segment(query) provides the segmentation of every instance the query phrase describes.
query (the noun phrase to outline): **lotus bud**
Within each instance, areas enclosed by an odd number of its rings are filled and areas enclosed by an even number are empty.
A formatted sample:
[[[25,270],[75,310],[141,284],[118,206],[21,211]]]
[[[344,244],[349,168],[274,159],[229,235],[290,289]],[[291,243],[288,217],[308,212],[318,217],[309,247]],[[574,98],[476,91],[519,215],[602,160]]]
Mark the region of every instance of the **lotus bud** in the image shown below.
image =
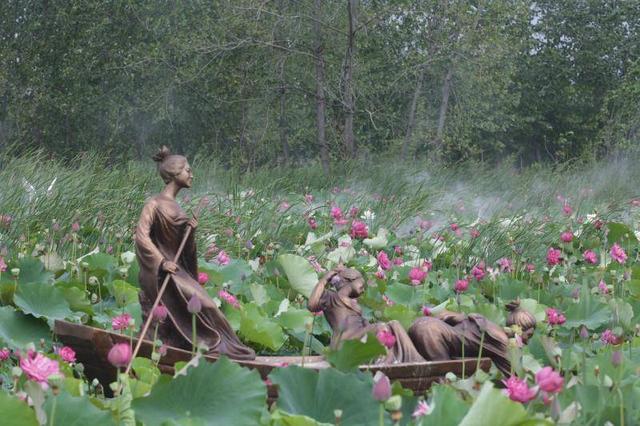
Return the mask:
[[[156,363],[160,361],[161,355],[157,352],[154,351],[151,355],[151,360]]]
[[[132,352],[131,347],[128,343],[118,343],[112,347],[108,354],[108,360],[113,366],[118,367],[126,367],[130,361],[132,356]]]
[[[193,294],[193,295],[188,302],[187,307],[188,312],[192,314],[196,314],[200,312],[202,308],[202,304],[199,298],[196,294]]]
[[[391,386],[389,378],[385,374],[380,371],[377,371],[374,377],[374,384],[372,390],[372,395],[374,399],[380,402],[383,402],[387,400],[391,397]]]
[[[335,409],[337,410],[334,410],[335,423],[336,425],[340,424],[341,419],[343,414],[343,411],[339,409]]]
[[[611,360],[611,361],[615,368],[622,364],[623,360],[623,355],[622,351],[615,351],[612,353]]]
[[[153,318],[159,322],[163,322],[166,318],[168,314],[168,310],[167,309],[164,305],[160,304],[152,311]]]

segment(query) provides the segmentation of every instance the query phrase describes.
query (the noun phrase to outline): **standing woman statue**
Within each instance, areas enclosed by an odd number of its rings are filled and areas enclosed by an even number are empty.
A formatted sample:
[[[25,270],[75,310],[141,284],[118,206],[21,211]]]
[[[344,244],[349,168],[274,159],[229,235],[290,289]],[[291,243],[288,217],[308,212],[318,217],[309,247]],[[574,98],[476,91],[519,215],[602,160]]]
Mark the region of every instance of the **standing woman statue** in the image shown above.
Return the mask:
[[[137,227],[135,235],[136,252],[140,267],[139,280],[142,288],[139,296],[143,314],[143,322],[147,319],[166,274],[171,274],[170,280],[160,302],[168,309],[167,318],[158,326],[158,336],[165,344],[188,350],[192,349],[192,315],[187,309],[188,302],[193,296],[200,300],[202,308],[196,315],[196,345],[203,344],[208,348],[207,354],[214,355],[223,354],[231,358],[246,360],[255,358],[255,351],[241,343],[228,322],[204,288],[199,285],[197,278],[197,254],[193,231],[189,234],[186,243],[177,263],[172,262],[189,226],[194,231],[198,223],[195,218],[189,219],[175,199],[181,188],[191,188],[193,177],[192,170],[185,156],[171,154],[167,147],[163,147],[153,158],[157,163],[159,173],[166,185],[162,192],[150,198],[144,206]],[[152,338],[148,332],[146,338]]]

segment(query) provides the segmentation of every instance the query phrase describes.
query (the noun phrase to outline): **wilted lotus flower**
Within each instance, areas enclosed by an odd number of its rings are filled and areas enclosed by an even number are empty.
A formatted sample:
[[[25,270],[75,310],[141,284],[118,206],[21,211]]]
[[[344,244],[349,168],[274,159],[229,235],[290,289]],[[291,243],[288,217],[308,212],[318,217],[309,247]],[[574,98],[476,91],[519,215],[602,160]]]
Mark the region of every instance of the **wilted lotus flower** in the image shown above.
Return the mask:
[[[114,366],[118,368],[126,367],[130,361],[132,356],[132,352],[131,347],[128,343],[119,343],[114,345],[111,349],[108,354],[108,361]]]
[[[372,390],[372,395],[374,399],[380,402],[383,402],[387,400],[391,397],[391,386],[389,378],[385,374],[380,371],[377,371],[374,377],[374,384]]]
[[[435,407],[433,406],[434,405],[430,406],[424,400],[420,400],[417,405],[412,414],[413,419],[414,418],[419,418],[428,415],[432,412]]]

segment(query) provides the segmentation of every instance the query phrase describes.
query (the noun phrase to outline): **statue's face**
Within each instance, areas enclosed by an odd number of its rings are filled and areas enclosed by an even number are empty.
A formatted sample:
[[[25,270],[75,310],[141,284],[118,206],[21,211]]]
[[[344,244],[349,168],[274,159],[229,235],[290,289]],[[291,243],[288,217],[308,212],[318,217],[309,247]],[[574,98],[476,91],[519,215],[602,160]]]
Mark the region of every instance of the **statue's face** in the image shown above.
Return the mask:
[[[179,174],[175,176],[175,182],[182,188],[191,188],[193,180],[192,170],[189,163],[186,161],[184,166]]]
[[[354,297],[356,298],[360,296],[364,293],[365,289],[365,284],[364,280],[362,276],[360,276],[350,282],[351,290],[351,296],[349,297]]]

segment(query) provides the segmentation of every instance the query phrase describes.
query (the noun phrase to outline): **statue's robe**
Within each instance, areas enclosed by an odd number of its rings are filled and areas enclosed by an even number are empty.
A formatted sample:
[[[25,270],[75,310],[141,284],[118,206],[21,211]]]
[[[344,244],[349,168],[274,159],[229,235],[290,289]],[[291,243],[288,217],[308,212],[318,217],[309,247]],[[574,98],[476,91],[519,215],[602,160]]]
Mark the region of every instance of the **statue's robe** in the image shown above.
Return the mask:
[[[502,328],[478,314],[473,314],[466,315],[461,313],[445,312],[436,317],[422,317],[416,320],[409,329],[408,333],[418,352],[426,359],[430,361],[448,360],[463,357],[477,357],[480,352],[480,347],[482,342],[482,356],[491,358],[494,363],[504,374],[509,375],[511,366],[508,356],[508,337]]]
[[[177,263],[179,269],[171,277],[161,302],[168,310],[167,319],[159,325],[158,336],[165,344],[188,350],[192,349],[192,314],[187,311],[187,303],[194,294],[198,297],[202,305],[202,310],[196,314],[196,334],[197,344],[205,344],[208,349],[207,353],[213,355],[223,354],[234,359],[250,360],[255,358],[255,352],[240,341],[227,320],[203,287],[197,281],[197,255],[193,232],[191,232]],[[144,321],[151,313],[151,309],[165,276],[160,266],[163,260],[173,261],[187,228],[188,217],[176,201],[162,194],[158,194],[147,201],[142,211],[135,235],[136,252],[140,268],[139,278],[141,289],[139,295]],[[153,339],[154,327],[150,327],[146,338]]]
[[[340,342],[351,339],[359,339],[369,332],[377,333],[381,328],[393,333],[396,339],[393,347],[388,348],[386,356],[376,362],[387,364],[391,363],[424,361],[423,357],[417,351],[403,327],[397,320],[386,323],[369,324],[363,316],[361,308],[354,299],[344,297],[333,291],[324,291],[317,306],[309,307],[315,311],[322,310],[333,331],[330,345],[335,348],[339,346]]]

